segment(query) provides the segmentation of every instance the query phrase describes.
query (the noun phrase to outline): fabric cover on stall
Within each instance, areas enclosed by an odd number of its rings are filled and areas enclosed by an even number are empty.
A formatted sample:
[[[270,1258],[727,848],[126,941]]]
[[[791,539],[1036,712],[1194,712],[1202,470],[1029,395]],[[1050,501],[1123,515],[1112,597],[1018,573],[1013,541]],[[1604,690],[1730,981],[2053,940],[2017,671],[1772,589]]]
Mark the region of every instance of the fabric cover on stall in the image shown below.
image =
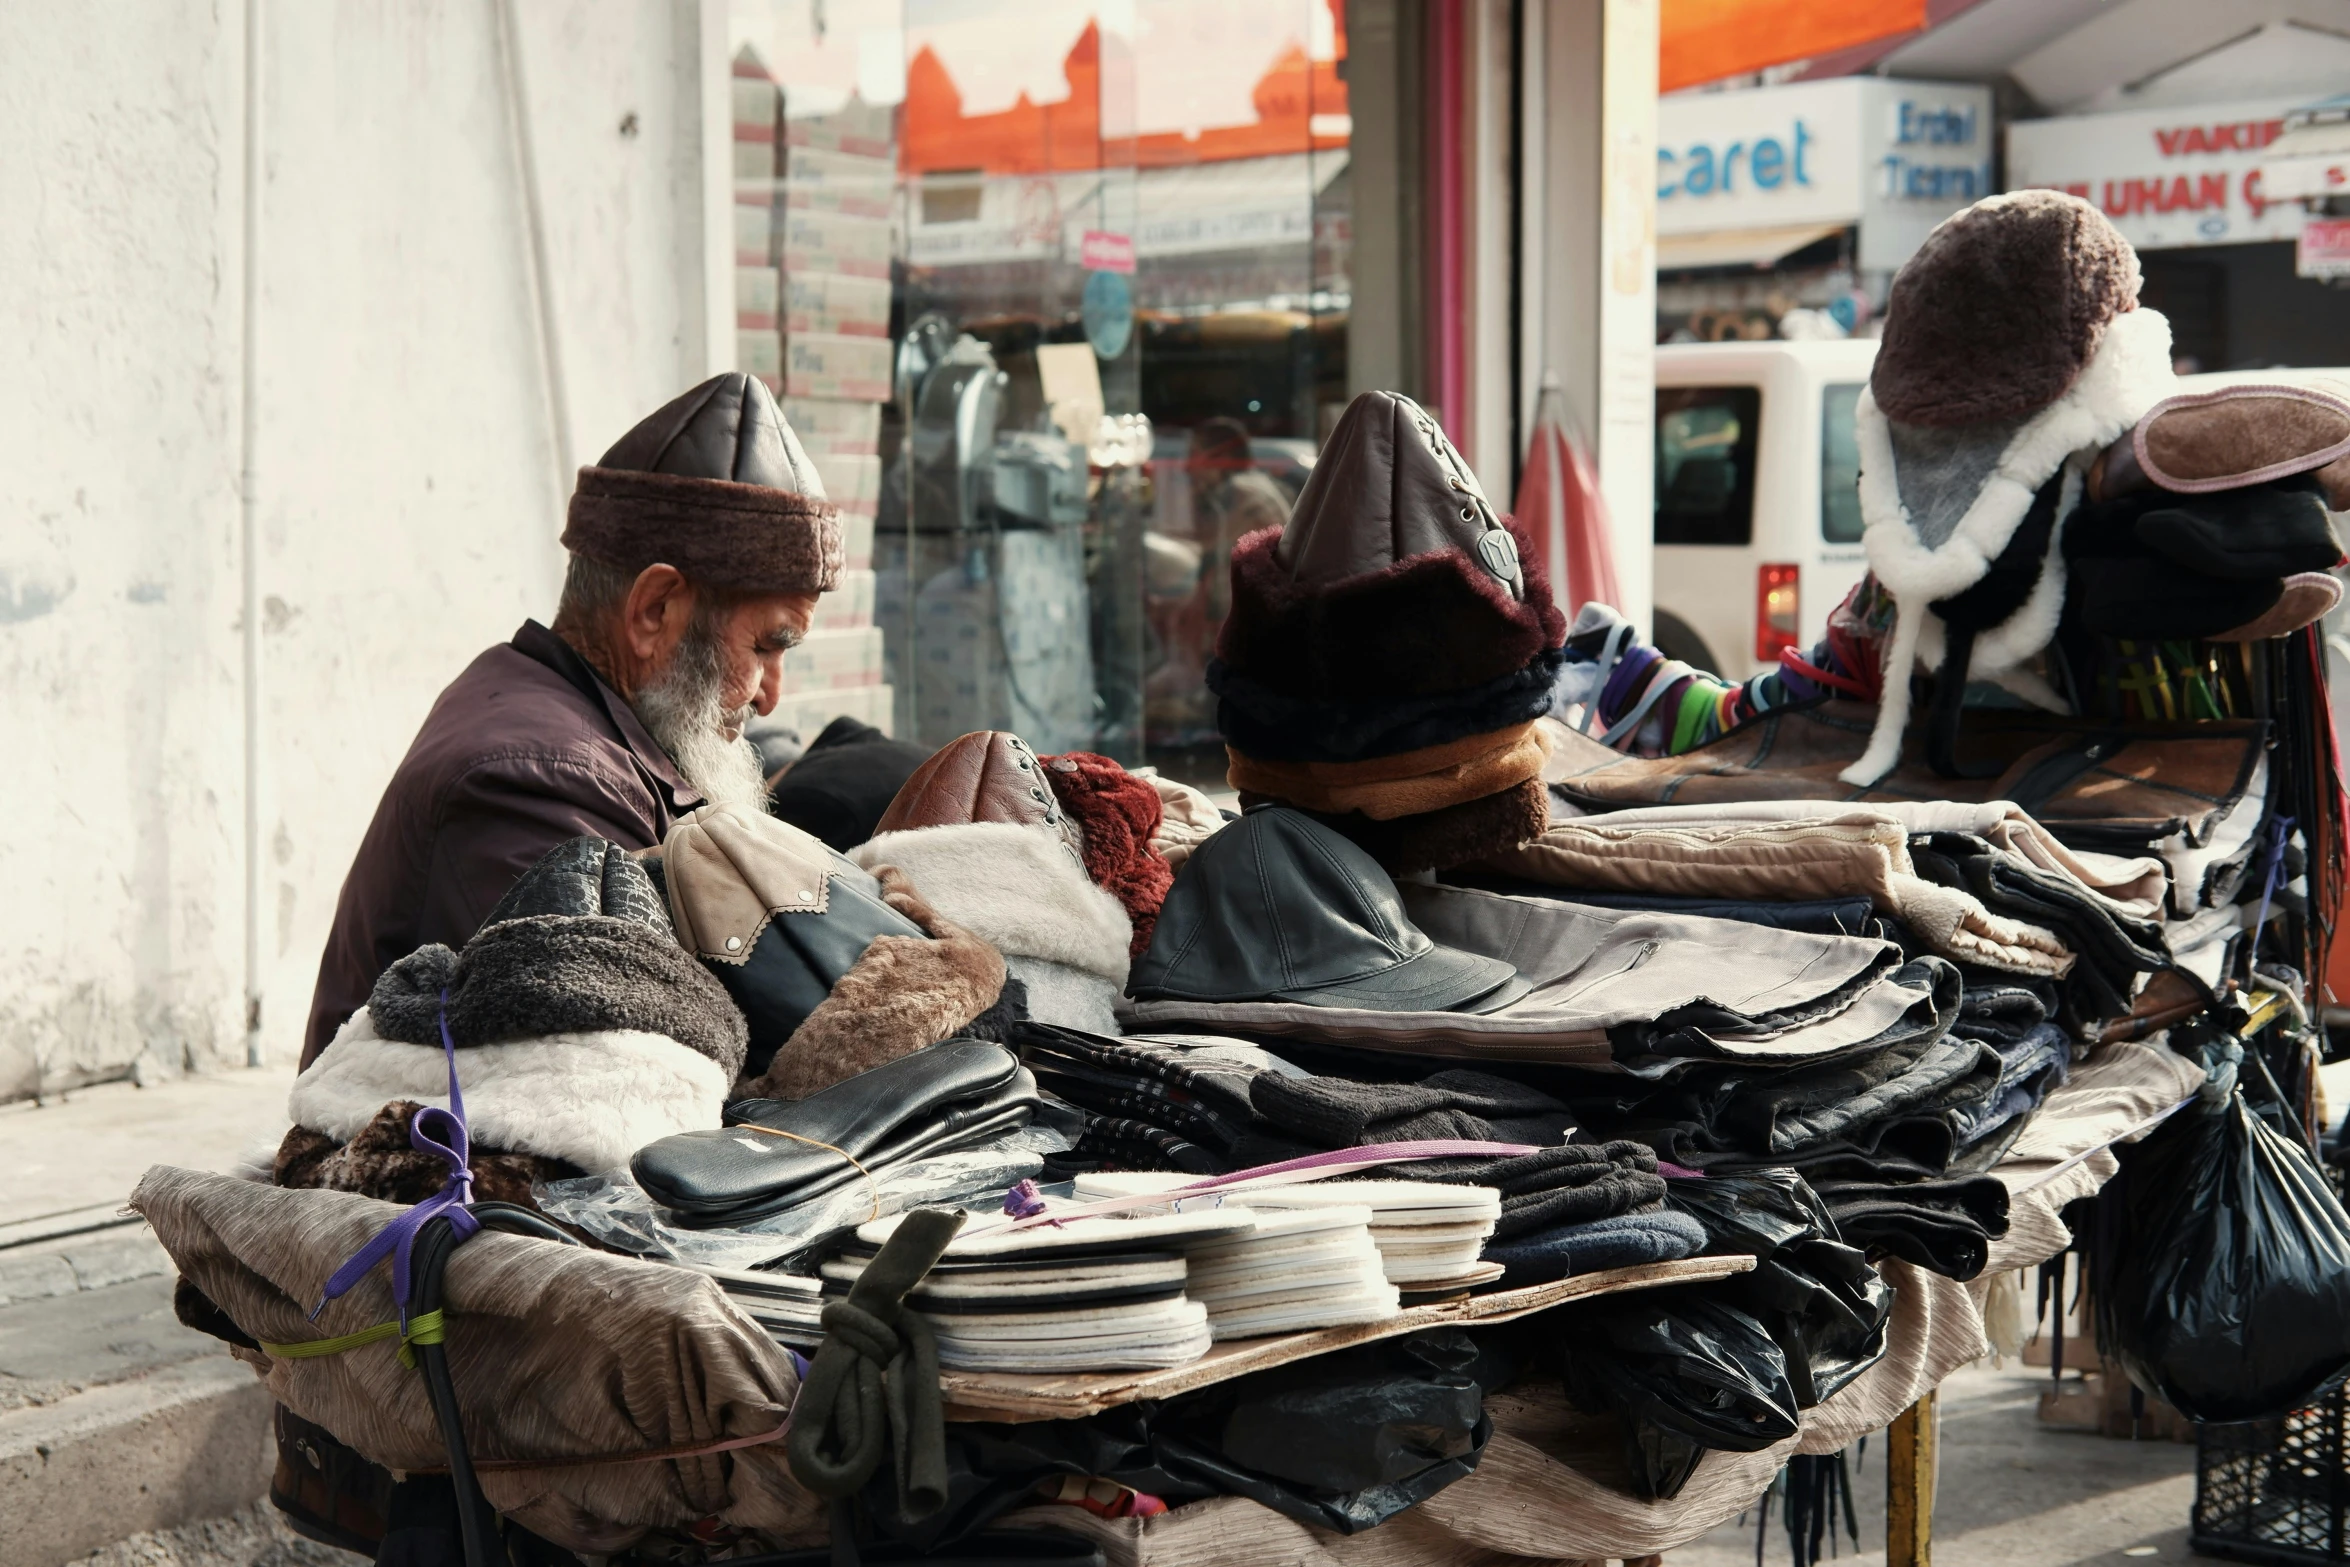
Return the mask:
[[[486,1500],[539,1535],[575,1552],[619,1552],[652,1528],[684,1528],[707,1518],[800,1540],[823,1537],[821,1506],[789,1477],[780,1440],[710,1451],[739,1439],[779,1436],[798,1386],[789,1357],[725,1298],[715,1281],[689,1270],[488,1231],[458,1247],[446,1268],[447,1355]],[[143,1177],[131,1198],[188,1282],[249,1337],[266,1344],[324,1340],[398,1318],[387,1267],[379,1267],[309,1320],[327,1276],[402,1212],[392,1205],[342,1192],[288,1190],[158,1165]],[[387,1341],[306,1359],[235,1351],[261,1374],[272,1397],[382,1466],[409,1471],[444,1467],[447,1453],[419,1379]]]

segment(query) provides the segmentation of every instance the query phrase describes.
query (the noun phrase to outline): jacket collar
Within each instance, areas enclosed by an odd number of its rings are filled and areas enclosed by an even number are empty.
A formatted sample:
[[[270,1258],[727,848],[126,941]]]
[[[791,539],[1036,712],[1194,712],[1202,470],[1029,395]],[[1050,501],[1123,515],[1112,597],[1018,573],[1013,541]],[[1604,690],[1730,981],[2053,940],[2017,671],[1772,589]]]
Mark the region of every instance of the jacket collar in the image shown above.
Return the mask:
[[[576,650],[547,627],[533,619],[526,622],[509,644],[517,651],[556,672],[591,700],[606,716],[618,738],[629,749],[641,769],[665,794],[672,819],[706,802],[702,793],[682,777],[671,757],[651,735],[628,702],[602,678]]]

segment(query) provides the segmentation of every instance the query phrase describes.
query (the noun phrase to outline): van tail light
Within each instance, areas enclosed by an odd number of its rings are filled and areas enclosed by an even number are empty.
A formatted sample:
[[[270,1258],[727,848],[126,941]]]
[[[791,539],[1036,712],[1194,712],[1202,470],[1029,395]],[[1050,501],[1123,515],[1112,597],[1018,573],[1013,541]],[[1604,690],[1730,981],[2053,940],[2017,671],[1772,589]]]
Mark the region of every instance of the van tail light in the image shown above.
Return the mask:
[[[1755,657],[1760,662],[1776,662],[1784,650],[1799,647],[1800,591],[1800,566],[1792,563],[1764,563],[1757,566],[1756,588]]]

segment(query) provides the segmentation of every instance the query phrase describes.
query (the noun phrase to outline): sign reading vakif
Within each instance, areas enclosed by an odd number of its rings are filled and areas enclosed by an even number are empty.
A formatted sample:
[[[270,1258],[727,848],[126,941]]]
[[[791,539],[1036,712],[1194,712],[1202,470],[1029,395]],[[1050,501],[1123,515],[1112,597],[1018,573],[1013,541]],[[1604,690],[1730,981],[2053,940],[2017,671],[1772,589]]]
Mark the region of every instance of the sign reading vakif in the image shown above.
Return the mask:
[[[2265,150],[2281,133],[2291,99],[2274,99],[2073,116],[2015,123],[2008,127],[2008,176],[2011,186],[2051,186],[2095,202],[2133,246],[2146,249],[2297,239],[2305,214],[2296,202],[2271,200],[2262,185]]]
[[[1968,85],[1855,77],[1767,88],[1670,96],[1659,103],[1658,230],[1668,235],[1859,226],[1857,264],[1868,271],[1897,269],[1941,218],[1990,193],[1990,90]]]

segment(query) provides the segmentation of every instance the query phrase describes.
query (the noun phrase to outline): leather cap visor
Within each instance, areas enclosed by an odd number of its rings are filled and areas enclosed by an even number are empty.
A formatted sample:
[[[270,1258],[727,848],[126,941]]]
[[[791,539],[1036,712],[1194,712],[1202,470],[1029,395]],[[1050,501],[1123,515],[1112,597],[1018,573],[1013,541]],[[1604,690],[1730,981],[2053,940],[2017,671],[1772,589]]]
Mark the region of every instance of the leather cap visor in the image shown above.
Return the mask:
[[[1524,994],[1527,986],[1506,962],[1436,944],[1406,916],[1388,875],[1357,845],[1295,810],[1271,807],[1254,810],[1198,846],[1173,884],[1150,946],[1132,970],[1129,992],[1140,1000],[1173,999],[1230,1002],[1269,1000],[1383,1011],[1492,1010]]]

